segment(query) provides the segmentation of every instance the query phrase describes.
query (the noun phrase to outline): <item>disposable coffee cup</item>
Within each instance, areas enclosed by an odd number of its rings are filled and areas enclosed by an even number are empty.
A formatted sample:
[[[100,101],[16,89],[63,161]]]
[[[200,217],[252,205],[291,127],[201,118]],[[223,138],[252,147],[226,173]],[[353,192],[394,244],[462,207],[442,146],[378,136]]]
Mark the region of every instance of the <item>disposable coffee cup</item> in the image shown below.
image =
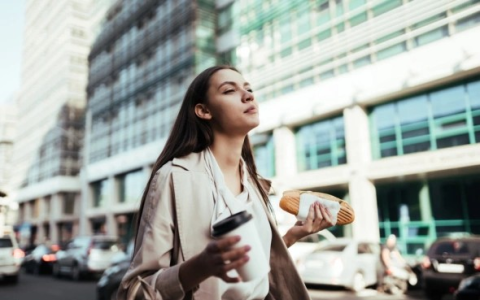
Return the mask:
[[[249,261],[242,266],[236,269],[243,281],[249,281],[260,278],[268,274],[270,270],[269,259],[266,258],[265,253],[255,226],[253,220],[253,216],[246,211],[241,211],[222,220],[213,225],[213,229],[212,236],[215,238],[221,238],[235,236],[240,236],[241,238],[239,242],[232,247],[235,248],[239,248],[248,245],[252,248],[248,253]]]

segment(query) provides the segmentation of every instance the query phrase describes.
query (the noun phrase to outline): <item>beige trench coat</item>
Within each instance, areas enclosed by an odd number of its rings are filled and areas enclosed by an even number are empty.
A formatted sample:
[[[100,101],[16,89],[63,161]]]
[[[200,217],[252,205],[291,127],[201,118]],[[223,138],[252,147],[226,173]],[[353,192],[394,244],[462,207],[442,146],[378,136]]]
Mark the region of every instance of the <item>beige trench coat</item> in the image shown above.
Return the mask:
[[[179,280],[179,267],[181,263],[200,253],[212,239],[210,233],[210,224],[214,206],[210,180],[205,170],[204,157],[203,152],[191,154],[182,158],[177,158],[163,166],[156,174],[150,185],[142,216],[136,241],[137,245],[130,267],[123,279],[118,291],[118,300],[144,299],[167,300],[195,299],[200,300],[221,300],[218,290],[218,278],[212,277],[202,282],[193,292],[185,293]],[[273,300],[299,300],[310,299],[304,284],[298,274],[281,236],[278,232],[270,214],[264,204],[272,232],[271,254],[270,259],[271,271],[269,275],[270,290],[266,299]],[[178,262],[175,266],[170,266],[175,230],[177,230],[181,247],[179,253]],[[174,226],[173,214],[176,214],[178,227]],[[174,199],[175,208],[171,205]]]

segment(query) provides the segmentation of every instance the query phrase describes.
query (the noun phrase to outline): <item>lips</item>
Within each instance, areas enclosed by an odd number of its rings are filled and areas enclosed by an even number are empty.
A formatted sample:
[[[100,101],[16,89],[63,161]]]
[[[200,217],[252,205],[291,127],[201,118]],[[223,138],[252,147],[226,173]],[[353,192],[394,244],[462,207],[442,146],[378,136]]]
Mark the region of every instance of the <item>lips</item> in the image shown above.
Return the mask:
[[[255,113],[257,110],[255,106],[253,105],[251,106],[246,110],[245,109],[244,113]]]

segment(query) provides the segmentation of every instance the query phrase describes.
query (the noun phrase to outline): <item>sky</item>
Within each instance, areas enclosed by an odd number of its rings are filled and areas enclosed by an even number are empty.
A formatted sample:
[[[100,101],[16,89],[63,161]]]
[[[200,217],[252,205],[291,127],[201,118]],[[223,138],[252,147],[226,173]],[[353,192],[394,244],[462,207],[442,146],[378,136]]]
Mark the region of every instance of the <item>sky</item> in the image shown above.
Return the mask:
[[[24,17],[24,5],[25,0],[0,0],[0,104],[10,99],[20,86],[22,49],[23,39]]]

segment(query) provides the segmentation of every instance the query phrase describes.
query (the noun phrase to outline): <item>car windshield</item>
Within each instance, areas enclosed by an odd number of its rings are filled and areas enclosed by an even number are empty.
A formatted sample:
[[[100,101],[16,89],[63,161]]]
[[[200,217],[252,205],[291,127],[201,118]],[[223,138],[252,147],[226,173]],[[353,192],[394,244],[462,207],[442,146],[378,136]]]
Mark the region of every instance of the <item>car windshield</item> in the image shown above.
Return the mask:
[[[13,246],[12,242],[10,238],[0,238],[0,248],[9,248],[13,247]]]
[[[444,242],[437,245],[434,252],[435,255],[459,255],[468,254],[469,252],[469,248],[467,243],[466,242],[458,241],[451,241],[447,242]]]

